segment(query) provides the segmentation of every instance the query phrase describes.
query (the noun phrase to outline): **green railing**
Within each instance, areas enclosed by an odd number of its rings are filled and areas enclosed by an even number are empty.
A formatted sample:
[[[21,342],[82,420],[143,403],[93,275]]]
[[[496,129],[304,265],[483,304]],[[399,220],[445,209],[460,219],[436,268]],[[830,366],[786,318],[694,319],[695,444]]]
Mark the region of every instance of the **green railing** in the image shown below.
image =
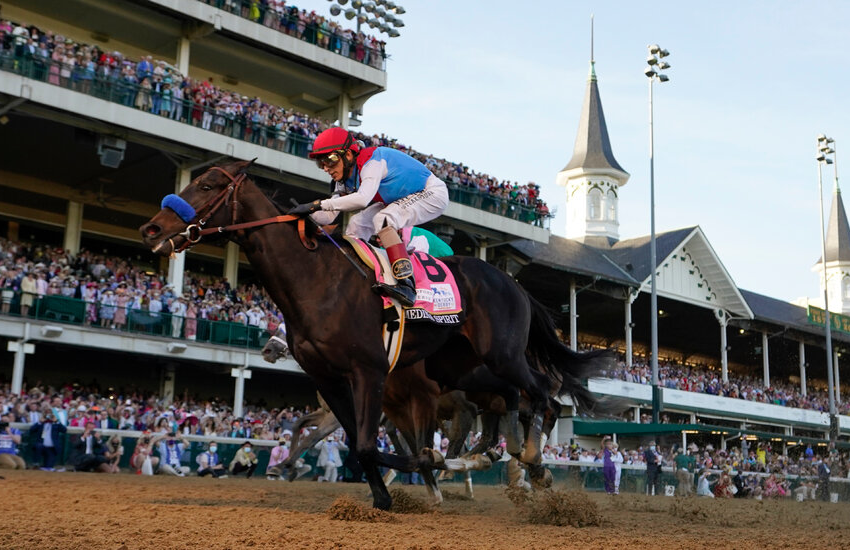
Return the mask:
[[[454,184],[449,184],[449,196],[451,201],[487,211],[501,216],[548,229],[550,224],[551,215],[545,215],[533,208],[522,204],[518,201],[480,192],[476,189]]]
[[[196,103],[188,98],[176,99],[159,89],[145,88],[137,82],[126,79],[114,71],[108,76],[101,75],[99,69],[92,73],[81,67],[66,68],[63,74],[63,64],[37,55],[16,56],[11,52],[4,52],[0,57],[0,70],[56,85],[101,99],[133,108],[232,138],[239,139],[301,157],[307,157],[310,141],[306,136],[288,130],[281,124],[269,125],[245,115],[238,116],[218,111],[213,107]],[[449,184],[450,200],[506,217],[548,229],[550,216],[542,215],[532,208],[515,201],[480,192],[471,188]]]
[[[288,6],[283,16],[271,10],[265,4],[256,0],[198,0],[204,3],[257,23],[300,39],[322,48],[380,70],[386,70],[386,54],[384,50],[371,48],[355,38],[349,38],[313,23],[306,23],[301,26],[297,17],[290,14]]]
[[[219,110],[212,106],[196,103],[190,98],[175,99],[171,92],[164,90],[164,84],[148,88],[135,81],[135,76],[128,80],[113,69],[107,77],[101,74],[100,67],[93,72],[83,67],[77,66],[70,68],[61,63],[36,55],[16,56],[8,52],[0,57],[0,70],[12,72],[28,78],[56,85],[108,101],[148,112],[155,115],[227,136],[302,157],[308,156],[309,137],[287,130],[282,119],[276,124],[266,124],[251,114],[236,115]]]
[[[252,349],[261,349],[270,335],[266,330],[236,322],[190,319],[165,312],[154,312],[124,307],[125,324],[117,325],[112,320],[119,306],[106,306],[96,302],[88,303],[83,300],[57,295],[51,295],[40,297],[32,295],[27,301],[32,302],[25,315],[22,315],[22,293],[18,291],[13,293],[6,314],[30,319],[82,326],[90,326],[95,329],[180,339],[187,339],[198,342]],[[194,338],[186,337],[194,331]],[[102,308],[110,308],[105,313]]]

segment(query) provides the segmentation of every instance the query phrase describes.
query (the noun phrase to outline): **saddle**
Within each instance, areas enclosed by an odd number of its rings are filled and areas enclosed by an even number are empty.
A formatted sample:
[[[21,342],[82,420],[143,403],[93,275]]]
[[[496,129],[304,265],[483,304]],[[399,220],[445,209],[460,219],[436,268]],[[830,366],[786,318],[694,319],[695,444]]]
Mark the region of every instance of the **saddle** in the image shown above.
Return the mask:
[[[407,308],[388,297],[382,296],[384,307],[384,324],[383,331],[385,347],[392,371],[400,353],[405,322],[430,322],[442,325],[451,325],[460,324],[463,320],[460,294],[453,275],[443,262],[422,252],[414,252],[410,254],[418,298],[412,307]],[[377,281],[389,285],[396,284],[385,250],[360,239],[344,236],[346,240],[368,268],[373,270]]]

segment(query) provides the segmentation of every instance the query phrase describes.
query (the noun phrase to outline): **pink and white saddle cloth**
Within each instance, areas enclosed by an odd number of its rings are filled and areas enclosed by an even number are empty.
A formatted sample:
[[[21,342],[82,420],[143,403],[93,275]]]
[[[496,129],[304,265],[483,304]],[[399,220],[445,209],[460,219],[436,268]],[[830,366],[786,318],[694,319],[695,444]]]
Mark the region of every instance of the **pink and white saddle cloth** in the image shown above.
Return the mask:
[[[454,325],[462,322],[462,304],[459,291],[453,274],[442,261],[422,252],[413,251],[410,255],[417,291],[417,300],[411,308],[403,308],[404,319],[411,322],[428,321],[443,325]],[[392,285],[396,284],[385,250],[375,247],[360,239],[345,237],[360,257],[374,272],[378,282]],[[385,308],[395,304],[390,298],[383,297]]]

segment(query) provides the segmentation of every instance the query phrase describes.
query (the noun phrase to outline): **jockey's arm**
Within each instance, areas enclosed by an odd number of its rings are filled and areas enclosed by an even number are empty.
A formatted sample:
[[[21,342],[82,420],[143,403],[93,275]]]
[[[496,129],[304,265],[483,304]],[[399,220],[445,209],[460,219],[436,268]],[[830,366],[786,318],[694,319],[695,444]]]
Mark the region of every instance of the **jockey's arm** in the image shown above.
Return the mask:
[[[360,186],[356,192],[343,196],[329,198],[322,201],[321,206],[323,211],[348,211],[359,210],[367,207],[371,203],[378,191],[381,181],[387,174],[387,165],[385,160],[370,160],[364,164],[360,171]]]

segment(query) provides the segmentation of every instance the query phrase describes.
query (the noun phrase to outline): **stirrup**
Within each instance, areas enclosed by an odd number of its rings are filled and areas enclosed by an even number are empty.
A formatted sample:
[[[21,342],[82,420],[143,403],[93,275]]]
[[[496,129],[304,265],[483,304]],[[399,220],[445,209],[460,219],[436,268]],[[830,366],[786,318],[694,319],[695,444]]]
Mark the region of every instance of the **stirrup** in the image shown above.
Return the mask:
[[[397,285],[389,285],[385,283],[377,283],[371,288],[380,294],[396,300],[404,307],[412,307],[416,300],[416,291],[410,278],[399,279]]]

